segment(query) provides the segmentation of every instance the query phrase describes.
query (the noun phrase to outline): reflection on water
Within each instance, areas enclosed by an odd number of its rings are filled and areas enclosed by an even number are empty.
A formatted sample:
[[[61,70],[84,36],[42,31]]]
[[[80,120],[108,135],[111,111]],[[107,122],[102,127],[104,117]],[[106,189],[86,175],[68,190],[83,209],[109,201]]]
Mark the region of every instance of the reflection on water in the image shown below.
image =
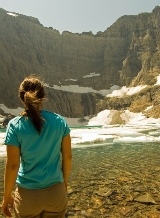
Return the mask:
[[[68,193],[69,200],[68,213],[68,217],[93,217],[97,218],[102,217],[116,218],[123,217],[133,217],[138,218],[143,217],[160,218],[160,145],[155,143],[117,144],[112,145],[100,146],[96,147],[78,148],[73,149],[73,162],[72,171],[69,182]]]

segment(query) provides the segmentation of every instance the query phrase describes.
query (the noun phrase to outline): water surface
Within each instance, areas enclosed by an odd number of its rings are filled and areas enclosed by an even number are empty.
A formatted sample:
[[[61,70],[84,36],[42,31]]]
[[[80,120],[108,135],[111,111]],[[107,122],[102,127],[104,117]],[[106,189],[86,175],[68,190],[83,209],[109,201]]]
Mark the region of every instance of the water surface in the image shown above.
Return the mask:
[[[134,218],[160,218],[160,142],[148,142],[144,143],[140,142],[133,143],[123,142],[115,142],[109,143],[96,141],[96,143],[82,144],[78,145],[78,147],[72,149],[73,153],[73,161],[71,174],[68,186],[68,197],[69,199],[67,217],[70,218],[89,217],[98,218],[102,218],[106,217],[111,218],[133,217]],[[3,177],[4,163],[5,157],[1,155],[0,160],[0,175],[2,179]],[[1,178],[0,183],[0,198],[2,197],[3,191],[3,182]],[[150,134],[154,135],[154,140],[159,136],[159,132],[152,131]],[[149,132],[143,133],[150,137]],[[131,138],[135,141],[135,136]],[[140,135],[136,135],[138,140],[139,136]],[[123,137],[126,133],[123,132]]]
[[[69,198],[68,217],[93,217],[97,218],[104,217],[116,218],[123,217],[137,217],[135,218],[145,217],[160,218],[160,145],[157,143],[116,143],[113,144],[95,147],[79,148],[73,148],[73,162],[72,171],[69,182],[68,194]]]

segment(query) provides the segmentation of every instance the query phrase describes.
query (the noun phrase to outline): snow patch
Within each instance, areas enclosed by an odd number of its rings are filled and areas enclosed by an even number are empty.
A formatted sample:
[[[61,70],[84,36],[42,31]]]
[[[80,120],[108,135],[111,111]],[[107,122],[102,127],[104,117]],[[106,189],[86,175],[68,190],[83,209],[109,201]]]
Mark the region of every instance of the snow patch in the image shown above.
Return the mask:
[[[94,71],[94,73],[90,73],[89,75],[83,76],[83,78],[87,78],[91,77],[100,76],[99,72],[97,75]]]
[[[144,110],[146,111],[150,110],[153,106],[154,105],[148,107]]]
[[[157,77],[157,82],[153,85],[160,85],[160,75],[158,76]]]
[[[123,97],[125,95],[132,95],[139,92],[140,91],[146,87],[146,85],[142,86],[132,87],[128,87],[124,86],[122,88],[118,90],[114,90],[112,93],[107,95],[107,97]]]
[[[19,15],[12,13],[8,12],[7,14],[11,16],[17,17]]]
[[[13,116],[18,116],[24,109],[20,107],[19,107],[16,109],[7,108],[4,104],[0,104],[0,109],[4,111],[5,113],[15,115]]]
[[[75,79],[67,79],[64,81],[78,81]]]
[[[81,87],[78,85],[61,86],[53,85],[52,87],[48,84],[44,83],[44,86],[50,88],[58,90],[67,91],[65,92],[80,93],[97,93],[102,95],[105,96],[110,93],[111,93],[115,90],[119,89],[120,87],[116,85],[114,85],[108,90],[98,90],[100,91],[95,90],[90,87]]]
[[[119,110],[119,116],[122,120],[122,123],[120,124],[138,125],[153,124],[160,123],[160,119],[151,118],[147,118],[146,116],[141,113],[135,113],[128,111],[130,110],[126,110],[121,112]],[[118,111],[114,110],[104,110],[97,114],[97,116],[90,119],[88,123],[88,125],[101,125],[105,126],[106,125],[110,125],[111,122],[114,116]],[[116,117],[117,119],[118,121],[118,117]]]
[[[123,86],[125,87],[120,88],[119,86],[115,85],[114,85],[109,89],[99,90],[95,90],[90,87],[81,87],[78,85],[61,86],[53,85],[52,87],[48,84],[44,83],[44,86],[50,88],[58,90],[67,91],[65,92],[80,93],[96,93],[100,94],[104,96],[111,97],[123,97],[125,95],[132,95],[139,92],[140,91],[146,87],[146,84],[145,86],[129,87]]]

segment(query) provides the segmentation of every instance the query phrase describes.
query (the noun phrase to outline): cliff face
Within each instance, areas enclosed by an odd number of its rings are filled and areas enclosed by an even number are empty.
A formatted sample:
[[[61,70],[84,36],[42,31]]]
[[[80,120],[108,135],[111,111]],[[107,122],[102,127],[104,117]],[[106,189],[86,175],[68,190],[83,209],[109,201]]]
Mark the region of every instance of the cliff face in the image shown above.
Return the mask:
[[[26,16],[18,14],[15,16],[8,15],[6,10],[0,9],[0,24],[1,28],[0,35],[0,102],[9,107],[15,108],[20,105],[17,95],[18,87],[23,78],[31,74],[39,75],[42,80],[51,86],[56,85],[78,85],[82,87],[91,87],[96,90],[108,89],[114,85],[125,86],[136,86],[142,84],[154,85],[156,77],[160,72],[160,7],[157,6],[151,13],[143,13],[136,16],[124,16],[118,19],[113,25],[103,32],[99,32],[94,36],[91,32],[79,34],[74,34],[66,31],[61,34],[56,30],[43,27],[36,18]],[[99,106],[95,104],[104,98],[97,94],[87,93],[81,94],[47,89],[48,95],[48,101],[46,104],[46,108],[68,117],[81,117],[92,114],[99,110]]]
[[[75,117],[82,118],[87,115],[91,115],[96,114],[97,108],[97,106],[96,106],[99,101],[103,99],[103,98],[101,95],[92,93],[85,94],[85,93],[80,94],[78,93],[72,93],[56,90],[48,89],[46,90],[47,94],[48,100],[46,101],[44,106],[48,109],[55,112],[59,112],[60,111],[63,116],[68,117]]]
[[[151,14],[144,13],[137,16],[136,21],[137,28],[135,30],[132,35],[132,39],[127,57],[126,58],[123,63],[123,66],[121,74],[122,81],[128,85],[134,86],[142,84],[149,84],[151,85],[155,83],[155,76],[160,74],[160,69],[160,30],[159,26],[160,16],[160,8],[156,7]],[[134,79],[132,78],[135,77]]]

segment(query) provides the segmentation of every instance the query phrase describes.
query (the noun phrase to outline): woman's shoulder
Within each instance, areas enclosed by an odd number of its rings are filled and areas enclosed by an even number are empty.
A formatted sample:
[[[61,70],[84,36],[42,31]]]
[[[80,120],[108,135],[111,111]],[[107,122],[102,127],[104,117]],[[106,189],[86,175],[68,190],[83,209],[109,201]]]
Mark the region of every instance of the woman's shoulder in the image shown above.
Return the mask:
[[[43,115],[45,119],[45,117],[49,118],[60,119],[64,121],[63,115],[62,117],[61,115],[50,111],[44,110],[42,110],[42,117]]]
[[[8,122],[11,124],[17,125],[15,124],[23,117],[21,116],[17,116],[13,118]]]
[[[10,127],[15,129],[16,127],[19,123],[19,122],[22,118],[22,116],[17,116],[13,118],[8,122],[7,127]]]
[[[43,110],[42,113],[42,117],[47,121],[52,120],[52,121],[66,125],[67,122],[66,121],[64,117],[59,114],[49,111]]]

